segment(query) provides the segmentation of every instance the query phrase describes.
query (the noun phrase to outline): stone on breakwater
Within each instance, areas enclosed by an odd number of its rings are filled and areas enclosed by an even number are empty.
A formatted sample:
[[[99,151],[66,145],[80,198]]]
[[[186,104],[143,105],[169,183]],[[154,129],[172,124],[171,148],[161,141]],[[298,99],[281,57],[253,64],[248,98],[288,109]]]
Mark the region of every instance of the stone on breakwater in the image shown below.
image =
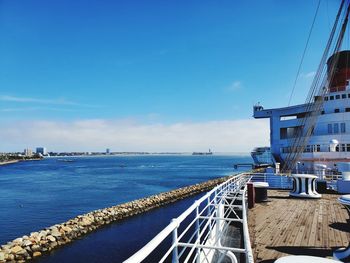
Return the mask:
[[[47,240],[52,241],[50,242],[55,242],[56,241],[55,237],[52,236],[52,235],[48,235],[50,236],[47,236]]]
[[[52,231],[51,234],[52,236],[58,238],[56,237],[61,237],[62,234],[56,229]]]
[[[11,248],[11,252],[15,254],[20,254],[18,253],[24,250],[21,246],[17,245],[18,246],[15,246]]]
[[[38,245],[34,245],[31,247],[31,252],[32,250],[35,254],[35,252],[40,252],[41,251],[41,247]]]
[[[21,244],[26,247],[32,245],[32,242],[30,240],[26,240]]]
[[[13,240],[13,243],[20,244],[22,243],[23,239],[24,238],[15,238],[17,239]]]
[[[0,263],[5,262],[23,262],[40,256],[45,252],[51,251],[54,248],[69,243],[83,235],[93,231],[102,226],[110,223],[119,220],[165,205],[190,196],[206,191],[227,180],[230,177],[225,177],[212,180],[206,182],[185,187],[139,199],[126,203],[103,209],[96,210],[83,215],[80,215],[61,224],[57,224],[38,232],[33,232],[28,236],[24,236],[16,239],[1,246],[0,253]]]

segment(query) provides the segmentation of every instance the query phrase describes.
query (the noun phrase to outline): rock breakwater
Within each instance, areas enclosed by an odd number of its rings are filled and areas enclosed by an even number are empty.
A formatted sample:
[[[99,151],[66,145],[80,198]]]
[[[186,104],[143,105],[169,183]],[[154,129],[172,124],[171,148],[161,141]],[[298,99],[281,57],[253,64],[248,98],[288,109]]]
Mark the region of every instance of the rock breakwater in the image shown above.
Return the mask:
[[[230,177],[224,177],[201,183],[154,195],[122,204],[103,209],[96,210],[83,215],[80,215],[63,223],[54,225],[37,232],[33,232],[27,235],[15,239],[0,247],[0,263],[11,262],[24,262],[40,256],[45,253],[47,253],[56,248],[71,242],[103,226],[150,210],[202,192],[207,191],[226,180]]]

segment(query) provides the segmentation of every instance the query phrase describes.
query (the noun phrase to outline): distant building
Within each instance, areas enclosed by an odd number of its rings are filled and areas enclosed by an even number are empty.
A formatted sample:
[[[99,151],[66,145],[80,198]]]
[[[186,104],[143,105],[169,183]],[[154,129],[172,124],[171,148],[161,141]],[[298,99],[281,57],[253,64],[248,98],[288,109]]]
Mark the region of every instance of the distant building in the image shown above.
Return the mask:
[[[47,149],[44,147],[38,147],[37,146],[36,151],[37,154],[46,155],[48,154]]]
[[[106,150],[106,154],[110,154],[110,149],[108,147]]]
[[[31,149],[27,148],[25,149],[24,150],[24,156],[29,157],[33,155],[33,151]]]

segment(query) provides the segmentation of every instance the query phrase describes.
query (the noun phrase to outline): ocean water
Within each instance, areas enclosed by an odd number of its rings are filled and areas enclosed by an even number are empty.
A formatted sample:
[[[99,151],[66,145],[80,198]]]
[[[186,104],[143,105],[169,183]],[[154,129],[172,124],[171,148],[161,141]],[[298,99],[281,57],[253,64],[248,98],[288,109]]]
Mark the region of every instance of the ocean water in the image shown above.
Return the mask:
[[[129,156],[85,157],[50,158],[40,161],[23,162],[0,167],[0,245],[18,237],[67,220],[78,215],[97,209],[111,206],[154,194],[239,172],[233,168],[233,163],[243,163],[252,162],[250,157],[226,155],[198,156],[172,155],[137,155]],[[121,262],[141,247],[163,228],[168,224],[171,218],[176,217],[197,198],[193,197],[159,209],[105,227],[71,244],[65,246],[38,260],[44,262]],[[66,163],[61,159],[72,160]]]

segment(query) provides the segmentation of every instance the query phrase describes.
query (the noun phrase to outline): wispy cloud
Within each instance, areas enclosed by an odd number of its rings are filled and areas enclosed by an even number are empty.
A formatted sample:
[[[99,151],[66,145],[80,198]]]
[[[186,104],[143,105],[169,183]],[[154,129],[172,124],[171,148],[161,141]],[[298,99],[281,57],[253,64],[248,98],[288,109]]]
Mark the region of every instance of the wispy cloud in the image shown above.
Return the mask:
[[[108,147],[116,151],[205,151],[210,148],[216,151],[237,152],[249,152],[253,147],[258,146],[268,145],[269,127],[268,121],[262,120],[245,119],[230,121],[216,121],[200,122],[164,124],[160,123],[150,124],[138,123],[133,121],[123,120],[115,120],[94,119],[90,120],[70,121],[63,122],[53,121],[20,121],[9,123],[1,123],[0,137],[7,139],[2,143],[0,151],[13,150],[21,149],[26,145],[34,147],[37,145],[43,145],[54,151],[72,151],[76,150],[87,151],[103,150]]]
[[[83,104],[67,100],[63,98],[53,99],[31,98],[33,97],[22,97],[6,95],[0,95],[0,101],[6,102],[23,103],[34,103],[39,104],[54,105],[69,106],[73,106],[92,107],[98,107],[100,106],[93,105]]]
[[[228,86],[226,88],[227,91],[237,91],[243,88],[243,86],[241,82],[242,81],[235,81],[233,82]]]
[[[43,111],[74,111],[74,109],[68,108],[64,108],[46,107],[18,107],[14,108],[4,108],[0,109],[0,112],[9,112],[7,113],[14,112],[26,112]]]
[[[300,78],[309,79],[309,78],[313,78],[315,76],[316,72],[314,71],[306,73],[301,73],[300,76]]]
[[[78,105],[77,103],[65,100],[66,99],[42,99],[27,97],[20,97],[4,95],[1,95],[0,98],[1,101],[13,102],[26,103],[31,103],[48,104],[67,105]]]

